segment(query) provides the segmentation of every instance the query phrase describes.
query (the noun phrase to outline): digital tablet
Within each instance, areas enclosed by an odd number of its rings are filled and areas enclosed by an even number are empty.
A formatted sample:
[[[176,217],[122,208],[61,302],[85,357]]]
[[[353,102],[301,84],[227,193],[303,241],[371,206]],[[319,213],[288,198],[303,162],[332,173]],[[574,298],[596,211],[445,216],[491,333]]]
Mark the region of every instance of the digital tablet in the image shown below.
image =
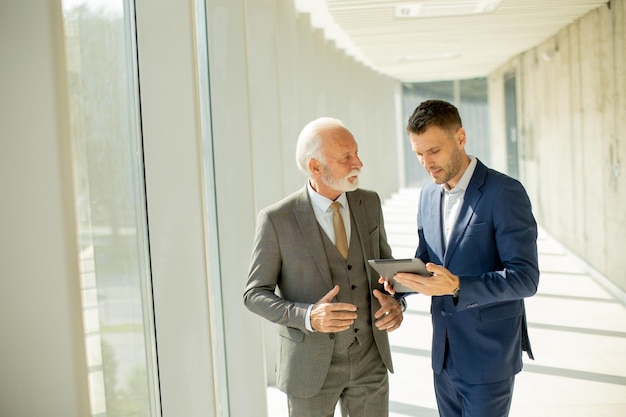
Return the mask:
[[[394,282],[393,276],[399,272],[405,272],[417,274],[423,276],[431,276],[431,274],[426,268],[424,263],[420,259],[414,258],[408,259],[376,259],[368,260],[368,263],[384,278],[391,284],[396,292],[415,292],[415,290]]]

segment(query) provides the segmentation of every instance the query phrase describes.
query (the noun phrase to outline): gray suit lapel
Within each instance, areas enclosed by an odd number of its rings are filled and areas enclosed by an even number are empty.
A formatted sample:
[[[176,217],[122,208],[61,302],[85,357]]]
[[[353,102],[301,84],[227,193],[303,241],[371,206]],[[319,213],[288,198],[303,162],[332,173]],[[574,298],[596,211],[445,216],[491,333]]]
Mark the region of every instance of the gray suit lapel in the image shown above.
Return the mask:
[[[353,218],[358,239],[360,244],[363,257],[366,261],[368,258],[368,254],[372,252],[369,246],[369,241],[368,236],[369,232],[367,229],[367,217],[362,199],[360,193],[356,192],[348,192],[346,194],[351,214]]]
[[[307,245],[312,258],[319,271],[321,277],[332,287],[333,283],[321,235],[320,228],[315,216],[312,205],[309,198],[306,186],[297,197],[294,209],[294,214],[304,241]]]
[[[357,191],[346,193],[351,215],[354,220],[353,224],[355,227],[352,233],[356,233],[363,259],[366,261],[371,258],[370,254],[374,252],[370,246],[369,235],[368,219],[364,203],[362,199],[362,194]],[[369,285],[371,290],[372,284],[372,278],[370,268],[366,266],[366,271]]]

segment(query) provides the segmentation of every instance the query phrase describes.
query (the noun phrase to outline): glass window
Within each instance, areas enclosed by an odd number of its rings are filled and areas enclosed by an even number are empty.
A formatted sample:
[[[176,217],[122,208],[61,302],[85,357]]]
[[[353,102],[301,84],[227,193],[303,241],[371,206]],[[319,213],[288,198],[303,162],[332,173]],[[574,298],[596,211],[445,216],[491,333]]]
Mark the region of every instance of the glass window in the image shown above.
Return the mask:
[[[121,417],[156,417],[160,415],[152,300],[140,123],[134,19],[134,3],[130,0],[63,0],[70,97],[78,230],[79,234],[84,320],[92,416]]]

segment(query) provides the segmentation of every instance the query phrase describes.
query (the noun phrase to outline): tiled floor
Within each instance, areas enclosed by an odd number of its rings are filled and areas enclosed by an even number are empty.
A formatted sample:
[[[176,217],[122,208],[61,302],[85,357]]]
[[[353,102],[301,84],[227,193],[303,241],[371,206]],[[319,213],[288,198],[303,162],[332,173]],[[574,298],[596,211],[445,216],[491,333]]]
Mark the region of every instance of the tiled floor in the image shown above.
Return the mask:
[[[514,397],[510,417],[626,417],[626,307],[622,293],[613,293],[606,290],[606,281],[589,271],[581,262],[542,230],[538,242],[541,274],[538,294],[526,300],[530,336],[535,356],[534,362],[524,356],[524,370],[517,376]],[[402,327],[390,335],[395,371],[390,377],[390,417],[437,417],[430,364],[431,327],[429,313],[430,299],[417,295],[411,297]],[[389,240],[396,258],[412,257],[415,251],[416,239],[415,215],[418,195],[418,190],[403,190],[384,204],[385,222]],[[271,386],[268,390],[268,417],[287,417],[285,396]]]

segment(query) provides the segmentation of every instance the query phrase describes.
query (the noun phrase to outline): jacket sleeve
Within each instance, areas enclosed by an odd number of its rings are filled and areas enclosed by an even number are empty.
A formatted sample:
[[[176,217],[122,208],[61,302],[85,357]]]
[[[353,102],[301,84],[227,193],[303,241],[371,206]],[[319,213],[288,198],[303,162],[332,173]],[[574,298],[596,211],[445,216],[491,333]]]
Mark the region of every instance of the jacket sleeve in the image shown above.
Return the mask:
[[[257,220],[257,226],[249,270],[248,279],[243,297],[245,306],[251,311],[274,323],[299,329],[308,333],[305,324],[305,315],[309,304],[289,301],[276,294],[276,289],[282,268],[282,258],[278,235],[271,218],[267,211],[263,210],[259,213]]]

